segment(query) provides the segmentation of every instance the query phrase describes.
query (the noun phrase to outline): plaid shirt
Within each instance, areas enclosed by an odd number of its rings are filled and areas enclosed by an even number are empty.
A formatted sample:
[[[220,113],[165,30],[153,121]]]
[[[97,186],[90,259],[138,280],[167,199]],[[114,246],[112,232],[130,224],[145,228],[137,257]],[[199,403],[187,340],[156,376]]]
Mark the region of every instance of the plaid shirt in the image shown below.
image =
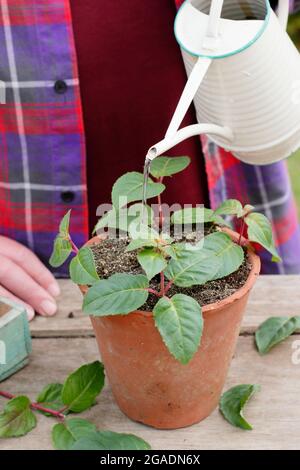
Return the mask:
[[[49,256],[60,219],[68,209],[73,208],[72,231],[76,244],[83,244],[88,237],[88,219],[85,142],[77,65],[69,0],[0,0],[0,79],[6,83],[6,105],[0,105],[0,230],[2,234],[24,243],[32,249],[46,262]],[[279,250],[283,258],[283,263],[279,265],[272,264],[268,255],[263,253],[265,273],[300,273],[300,236],[295,207],[285,162],[263,167],[248,166],[204,139],[203,143],[209,186],[211,206],[215,207],[226,198],[239,198],[242,202],[254,204],[258,210],[264,212],[272,221]],[[69,202],[70,191],[76,195],[73,201]],[[66,274],[65,268],[56,274]],[[69,93],[63,93],[66,84]]]

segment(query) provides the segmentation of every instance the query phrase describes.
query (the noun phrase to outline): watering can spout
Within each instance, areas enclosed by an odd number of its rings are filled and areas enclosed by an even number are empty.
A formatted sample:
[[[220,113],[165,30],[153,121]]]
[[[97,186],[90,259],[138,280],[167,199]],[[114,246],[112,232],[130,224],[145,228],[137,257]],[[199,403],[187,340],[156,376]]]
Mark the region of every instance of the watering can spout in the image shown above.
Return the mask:
[[[148,160],[152,160],[161,155],[185,140],[191,137],[196,136],[203,134],[216,135],[228,141],[228,145],[234,138],[232,130],[228,127],[224,127],[212,124],[194,124],[181,129],[172,136],[174,137],[167,137],[149,149],[146,157]]]

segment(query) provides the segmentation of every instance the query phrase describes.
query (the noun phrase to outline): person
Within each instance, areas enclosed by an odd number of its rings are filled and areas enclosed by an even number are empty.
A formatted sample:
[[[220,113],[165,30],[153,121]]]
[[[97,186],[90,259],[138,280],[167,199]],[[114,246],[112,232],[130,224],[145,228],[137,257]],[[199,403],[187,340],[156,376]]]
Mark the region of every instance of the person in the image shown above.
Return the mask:
[[[101,202],[110,202],[110,189],[116,178],[125,172],[142,169],[146,150],[163,136],[185,84],[186,75],[180,51],[173,34],[173,22],[180,0],[153,0],[149,2],[137,0],[112,2],[108,0],[42,0],[0,0],[0,78],[6,86],[6,103],[0,106],[0,295],[14,298],[25,305],[30,319],[37,313],[47,316],[55,314],[59,287],[55,277],[68,275],[66,266],[50,273],[48,262],[60,218],[72,208],[72,232],[76,244],[83,245],[96,221],[96,208]],[[172,155],[190,155],[192,162],[188,169],[169,183],[165,201],[171,203],[203,203],[214,208],[225,198],[239,198],[241,202],[253,204],[273,221],[276,239],[284,262],[277,267],[263,252],[264,272],[300,273],[300,237],[294,202],[285,164],[280,163],[262,168],[245,165],[204,138],[202,154],[200,139],[196,137],[184,142],[168,153]],[[191,106],[183,125],[196,123],[195,111]]]

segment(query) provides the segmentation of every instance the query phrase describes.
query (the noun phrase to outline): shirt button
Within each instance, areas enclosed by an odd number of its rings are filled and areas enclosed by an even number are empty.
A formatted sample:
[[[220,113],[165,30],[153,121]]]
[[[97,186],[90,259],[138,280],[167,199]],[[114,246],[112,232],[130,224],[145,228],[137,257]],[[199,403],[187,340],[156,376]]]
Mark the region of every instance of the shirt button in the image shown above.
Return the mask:
[[[67,90],[68,87],[66,82],[63,80],[57,80],[54,85],[55,92],[59,94],[64,94]]]
[[[70,191],[65,191],[61,193],[61,197],[62,201],[66,203],[70,203],[74,201],[75,196],[74,192]]]

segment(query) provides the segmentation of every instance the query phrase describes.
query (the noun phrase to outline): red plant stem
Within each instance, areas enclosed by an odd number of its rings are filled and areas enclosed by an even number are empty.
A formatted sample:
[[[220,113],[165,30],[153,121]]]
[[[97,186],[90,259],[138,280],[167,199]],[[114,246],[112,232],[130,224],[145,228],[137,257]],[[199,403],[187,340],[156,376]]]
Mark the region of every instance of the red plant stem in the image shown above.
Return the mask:
[[[164,294],[166,295],[170,289],[173,284],[173,280],[170,280],[165,289]]]
[[[149,288],[147,289],[146,289],[149,293],[153,294],[158,297],[161,297],[161,294],[153,289]]]
[[[75,254],[77,254],[79,251],[78,247],[77,247],[71,238],[70,236],[70,240],[72,247],[72,249]]]
[[[160,275],[160,295],[163,297],[165,293],[165,277],[163,272],[161,272]]]
[[[31,403],[30,406],[33,409],[47,413],[48,413],[55,417],[59,419],[63,419],[66,417],[60,412],[62,411],[57,411],[46,408],[36,403]],[[5,397],[3,398],[11,399],[16,398],[16,396],[7,392],[3,391],[0,391],[0,396]]]
[[[238,245],[241,246],[241,243],[244,231],[245,225],[245,217],[243,217],[242,220],[240,231],[239,242],[238,240]]]

